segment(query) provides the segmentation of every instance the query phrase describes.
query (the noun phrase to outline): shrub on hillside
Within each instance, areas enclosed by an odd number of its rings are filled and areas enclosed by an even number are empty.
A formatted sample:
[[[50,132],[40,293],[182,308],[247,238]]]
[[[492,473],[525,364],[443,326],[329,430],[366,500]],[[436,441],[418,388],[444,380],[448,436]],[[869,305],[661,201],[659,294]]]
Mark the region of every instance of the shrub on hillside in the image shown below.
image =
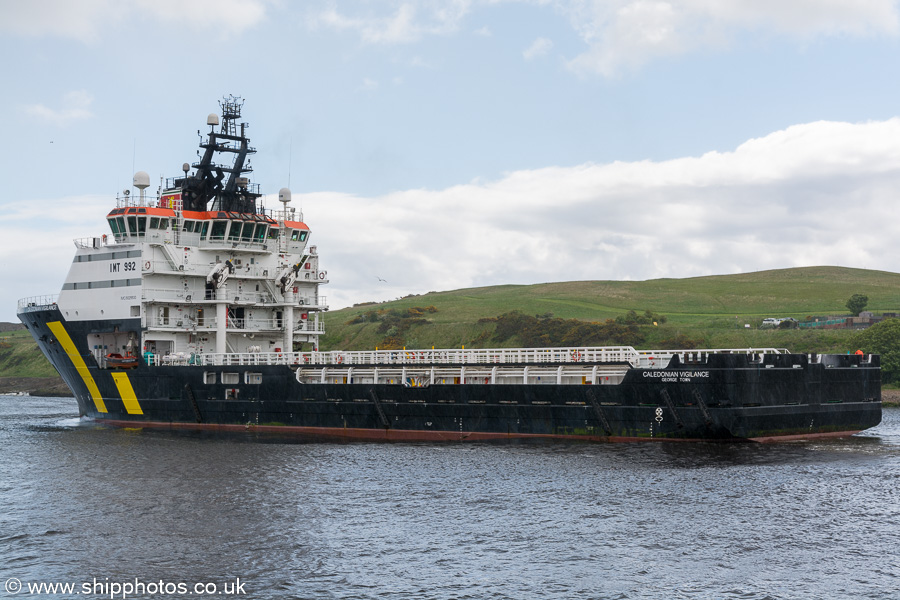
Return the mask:
[[[881,354],[882,383],[889,383],[900,382],[900,319],[887,319],[855,335],[852,342],[865,353]]]
[[[562,347],[616,345],[639,345],[645,339],[636,323],[626,324],[610,319],[604,322],[587,322],[574,319],[551,318],[544,316],[529,316],[515,310],[493,318],[480,319],[478,323],[496,323],[493,339],[502,343],[516,336],[523,347]]]
[[[680,333],[672,337],[659,341],[659,349],[684,350],[689,350],[697,348],[702,348],[705,344],[704,340],[693,339],[686,335]]]

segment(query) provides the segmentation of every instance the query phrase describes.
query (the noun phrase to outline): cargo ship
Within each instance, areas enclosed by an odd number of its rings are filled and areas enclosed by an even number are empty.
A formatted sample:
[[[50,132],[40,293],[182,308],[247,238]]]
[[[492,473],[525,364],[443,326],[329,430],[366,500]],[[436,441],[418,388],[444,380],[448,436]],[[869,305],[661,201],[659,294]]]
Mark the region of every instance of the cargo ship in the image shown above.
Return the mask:
[[[220,112],[209,114],[199,162],[183,164],[182,175],[161,182],[155,193],[148,194],[149,174],[138,171],[107,214],[109,233],[75,240],[75,257],[57,296],[22,299],[17,314],[74,394],[81,415],[109,425],[271,432],[328,440],[410,441],[460,441],[561,439],[595,441],[764,441],[852,435],[881,421],[880,361],[878,355],[800,354],[777,348],[686,350],[639,350],[629,347],[528,348],[341,351],[319,349],[328,304],[319,289],[329,281],[301,212],[292,206],[289,188],[278,192],[279,209],[267,209],[258,185],[250,182],[252,148],[241,115],[243,99],[231,96],[220,101]]]

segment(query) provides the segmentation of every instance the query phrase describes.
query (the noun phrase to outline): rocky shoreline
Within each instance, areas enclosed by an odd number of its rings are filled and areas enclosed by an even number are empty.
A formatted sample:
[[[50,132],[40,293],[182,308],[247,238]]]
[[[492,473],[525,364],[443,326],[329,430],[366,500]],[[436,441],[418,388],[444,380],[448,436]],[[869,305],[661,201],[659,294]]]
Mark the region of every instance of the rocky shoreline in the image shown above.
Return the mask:
[[[57,397],[73,397],[72,392],[60,377],[42,377],[38,378],[16,377],[0,377],[0,395],[21,395],[26,394],[34,396]]]
[[[896,407],[900,406],[900,389],[882,389],[882,402],[883,406],[888,407]]]

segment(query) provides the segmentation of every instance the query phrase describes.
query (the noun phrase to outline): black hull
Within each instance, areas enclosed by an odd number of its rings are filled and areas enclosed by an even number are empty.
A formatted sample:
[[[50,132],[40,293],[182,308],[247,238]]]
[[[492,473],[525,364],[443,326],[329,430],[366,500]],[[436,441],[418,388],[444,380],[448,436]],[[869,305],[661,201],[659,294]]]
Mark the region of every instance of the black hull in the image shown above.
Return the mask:
[[[293,369],[286,365],[222,366],[149,366],[143,363],[132,369],[101,369],[87,347],[86,333],[117,327],[121,330],[140,329],[139,320],[117,322],[66,322],[57,309],[36,309],[19,315],[75,395],[81,414],[114,425],[273,431],[326,439],[478,441],[496,439],[581,439],[595,441],[656,440],[699,440],[718,441],[767,440],[849,435],[877,425],[881,419],[880,369],[877,355],[867,361],[856,355],[822,357],[822,363],[811,364],[806,355],[766,355],[759,363],[739,354],[710,354],[703,363],[682,364],[676,356],[666,369],[631,369],[619,385],[503,384],[472,383],[415,387],[381,384],[298,383]],[[222,373],[233,373],[240,383],[222,385]],[[247,383],[247,372],[259,383]],[[63,329],[70,339],[59,339]]]

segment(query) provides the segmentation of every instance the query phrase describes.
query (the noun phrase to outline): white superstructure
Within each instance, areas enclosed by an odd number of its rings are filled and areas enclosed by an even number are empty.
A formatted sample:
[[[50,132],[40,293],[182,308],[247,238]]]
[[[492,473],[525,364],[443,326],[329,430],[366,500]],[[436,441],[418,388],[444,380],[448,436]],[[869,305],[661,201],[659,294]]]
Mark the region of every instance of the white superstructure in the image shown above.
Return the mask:
[[[102,356],[109,352],[177,357],[213,352],[218,354],[316,351],[325,326],[320,313],[328,309],[318,287],[327,282],[327,272],[320,268],[316,247],[309,245],[310,231],[300,212],[290,206],[290,191],[284,187],[279,193],[280,211],[264,209],[257,186],[243,176],[251,170],[243,161],[254,152],[244,134],[246,123],[239,123],[241,101],[232,97],[223,101],[223,125],[217,133],[218,118],[211,114],[203,161],[183,167],[185,177],[171,179],[152,196],[146,194],[150,176],[140,171],[134,177],[135,194],[127,190],[117,197],[116,206],[107,216],[110,234],[76,241],[76,255],[57,303],[67,321],[122,321],[121,328],[100,327],[91,344]],[[236,154],[231,168],[213,162],[214,156],[226,152]],[[140,318],[140,340],[136,331],[136,320]]]

